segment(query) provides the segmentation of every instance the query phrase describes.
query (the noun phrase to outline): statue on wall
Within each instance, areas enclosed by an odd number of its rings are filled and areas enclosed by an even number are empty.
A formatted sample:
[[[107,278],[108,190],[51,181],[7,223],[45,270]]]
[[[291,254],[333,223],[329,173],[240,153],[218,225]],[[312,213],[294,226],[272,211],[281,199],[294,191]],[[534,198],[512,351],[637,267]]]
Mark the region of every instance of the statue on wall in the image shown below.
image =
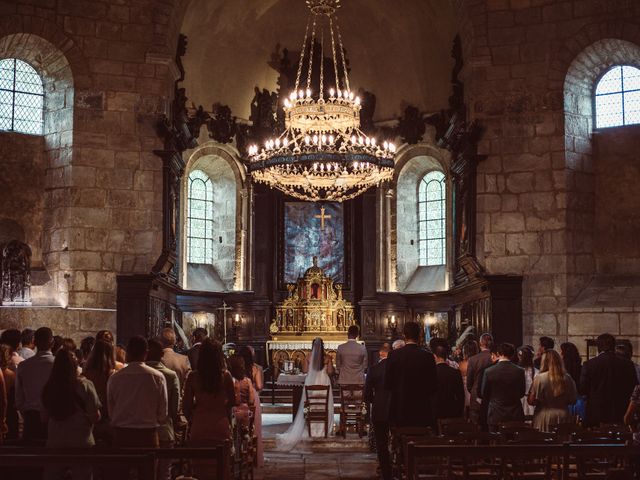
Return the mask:
[[[31,298],[30,294],[31,282],[31,249],[27,244],[14,240],[5,245],[2,251],[2,294],[1,305],[31,305]]]
[[[224,144],[231,143],[236,133],[237,120],[232,114],[231,109],[226,105],[215,103],[212,108],[212,114],[209,118],[207,124],[210,138],[214,139],[216,142]]]

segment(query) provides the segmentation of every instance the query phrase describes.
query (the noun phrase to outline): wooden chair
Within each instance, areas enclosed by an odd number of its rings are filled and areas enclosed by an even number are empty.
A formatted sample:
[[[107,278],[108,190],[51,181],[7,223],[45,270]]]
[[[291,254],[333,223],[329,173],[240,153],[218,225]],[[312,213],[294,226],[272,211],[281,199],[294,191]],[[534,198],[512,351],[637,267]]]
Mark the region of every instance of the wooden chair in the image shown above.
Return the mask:
[[[365,422],[364,399],[364,386],[356,384],[340,385],[340,433],[346,438],[347,429],[349,425],[355,426],[358,434],[362,438],[365,434]]]
[[[329,393],[330,387],[323,385],[307,385],[305,388],[305,418],[310,438],[312,436],[311,429],[311,423],[320,423],[324,425],[324,437],[328,438],[328,424],[329,410],[328,406],[329,402]]]

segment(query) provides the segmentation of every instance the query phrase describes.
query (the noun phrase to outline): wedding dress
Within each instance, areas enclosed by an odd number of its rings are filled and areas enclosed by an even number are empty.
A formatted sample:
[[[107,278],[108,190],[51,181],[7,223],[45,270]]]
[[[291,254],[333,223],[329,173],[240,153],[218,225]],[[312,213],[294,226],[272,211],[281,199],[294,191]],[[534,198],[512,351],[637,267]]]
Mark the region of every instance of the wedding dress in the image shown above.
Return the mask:
[[[326,371],[326,367],[323,358],[321,363],[319,359],[323,354],[323,346],[321,338],[316,338],[313,342],[310,362],[308,371],[304,385],[329,385],[328,410],[328,430],[330,434],[333,430],[334,416],[333,396],[331,386],[330,378]],[[296,415],[294,421],[285,433],[276,435],[276,450],[283,451],[291,451],[303,438],[309,438],[309,434],[306,423],[304,413],[304,401],[306,397],[303,389],[302,398]],[[311,426],[312,437],[324,437],[324,425],[313,423]],[[322,370],[316,370],[318,363],[323,365]]]

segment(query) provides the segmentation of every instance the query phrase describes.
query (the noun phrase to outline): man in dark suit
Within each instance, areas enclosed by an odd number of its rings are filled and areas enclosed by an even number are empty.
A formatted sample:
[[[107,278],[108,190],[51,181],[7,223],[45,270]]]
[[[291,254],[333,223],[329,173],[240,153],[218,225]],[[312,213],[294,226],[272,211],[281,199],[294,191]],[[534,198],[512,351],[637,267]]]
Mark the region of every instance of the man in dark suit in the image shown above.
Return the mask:
[[[486,369],[484,373],[480,395],[483,401],[488,402],[487,421],[490,431],[497,432],[500,423],[512,421],[524,421],[524,414],[521,399],[525,394],[525,376],[524,369],[518,366],[511,361],[515,353],[515,347],[508,343],[503,343],[498,346],[497,353],[498,360],[496,364]]]
[[[546,351],[553,350],[555,345],[553,338],[545,336],[539,337],[539,345],[538,350],[534,359],[534,367],[540,371],[541,365],[542,357]]]
[[[372,404],[371,421],[375,437],[377,453],[378,459],[383,480],[391,480],[391,467],[388,444],[389,440],[389,402],[390,392],[384,388],[385,378],[385,372],[387,357],[391,349],[389,343],[384,343],[379,350],[379,354],[380,358],[379,362],[369,368],[366,378],[365,387],[365,402]]]
[[[467,388],[470,393],[470,398],[469,415],[472,422],[481,425],[486,425],[486,406],[483,406],[478,396],[479,390],[479,385],[482,379],[481,375],[487,367],[491,366],[493,362],[491,352],[493,345],[493,339],[490,333],[484,333],[479,340],[481,352],[469,358],[467,370]]]
[[[188,350],[187,355],[192,369],[195,370],[197,369],[197,364],[199,356],[199,350],[202,343],[208,336],[206,329],[199,327],[193,331],[192,338],[192,347]]]
[[[616,343],[614,336],[605,333],[599,336],[596,341],[599,354],[583,364],[581,372],[580,387],[580,392],[587,397],[586,414],[586,426],[597,426],[601,423],[622,423],[628,403],[635,386],[638,382],[633,363],[629,360],[616,355],[614,351]]]
[[[433,355],[418,346],[421,328],[416,322],[410,321],[405,323],[403,331],[406,343],[405,347],[392,351],[386,362],[385,381],[385,388],[391,392],[389,420],[391,426],[408,426],[435,427],[431,405],[437,386],[435,363]]]
[[[449,353],[449,346],[445,340],[441,343],[434,345],[433,351],[436,363],[437,390],[433,404],[435,419],[448,418],[455,418],[464,416],[464,408],[465,400],[464,387],[460,370],[452,367],[448,365],[447,360]]]

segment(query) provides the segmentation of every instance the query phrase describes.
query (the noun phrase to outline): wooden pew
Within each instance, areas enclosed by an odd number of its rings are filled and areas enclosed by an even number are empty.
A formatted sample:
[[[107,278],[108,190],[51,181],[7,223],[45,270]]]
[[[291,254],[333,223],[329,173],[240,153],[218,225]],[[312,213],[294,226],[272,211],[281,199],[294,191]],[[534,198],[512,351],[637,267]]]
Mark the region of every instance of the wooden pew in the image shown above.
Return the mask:
[[[160,459],[167,459],[200,460],[205,459],[214,461],[216,465],[216,479],[228,480],[228,471],[225,467],[230,460],[230,441],[225,441],[213,446],[203,447],[147,448],[109,448],[103,447],[81,448],[12,447],[0,446],[0,467],[36,467],[48,465],[66,465],[119,466],[139,469],[142,480],[155,480],[155,462]]]

